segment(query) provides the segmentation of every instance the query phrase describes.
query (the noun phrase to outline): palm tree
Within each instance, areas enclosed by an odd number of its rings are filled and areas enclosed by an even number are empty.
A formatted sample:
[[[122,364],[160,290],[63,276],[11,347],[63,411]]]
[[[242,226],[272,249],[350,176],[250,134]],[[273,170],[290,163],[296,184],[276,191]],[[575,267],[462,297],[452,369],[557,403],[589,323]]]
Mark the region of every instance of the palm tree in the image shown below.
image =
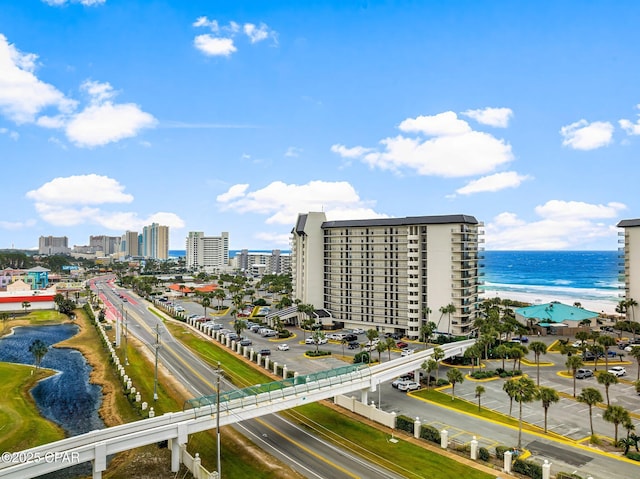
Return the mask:
[[[486,390],[485,389],[482,385],[477,385],[475,389],[475,395],[478,400],[478,410],[480,413],[481,409],[481,398],[482,394],[484,394]]]
[[[379,338],[379,334],[377,330],[372,328],[367,330],[365,334],[366,336],[369,341],[369,345],[373,345],[374,340]]]
[[[503,389],[507,395],[509,396],[510,402],[510,406],[509,413],[510,417],[512,415],[512,411],[513,401],[515,397],[515,381],[513,380],[507,380],[503,385]]]
[[[637,380],[640,380],[640,346],[633,346],[631,350],[630,354],[637,362],[638,363],[638,367]]]
[[[580,356],[573,355],[568,357],[565,364],[568,369],[572,372],[573,380],[573,397],[576,398],[576,374],[577,370],[584,364]]]
[[[442,315],[447,314],[448,316],[448,320],[447,331],[448,335],[450,335],[451,323],[451,314],[455,313],[456,309],[455,305],[452,303],[446,306],[442,306],[439,310],[442,314]]]
[[[514,360],[513,367],[513,371],[515,371],[518,363],[525,355],[525,353],[521,346],[515,346],[509,349],[509,356]]]
[[[234,329],[236,333],[240,336],[243,330],[246,329],[247,325],[246,321],[240,319],[236,319],[234,322]]]
[[[430,384],[431,372],[438,369],[438,364],[434,359],[430,358],[422,363],[421,367],[426,371],[427,375],[427,388],[429,388]]]
[[[609,394],[609,389],[610,385],[619,383],[617,376],[612,373],[606,371],[599,374],[597,378],[597,382],[605,387],[605,390],[607,402],[608,407],[610,405]]]
[[[472,346],[466,349],[463,355],[463,357],[471,360],[471,374],[473,374],[476,362],[479,358],[481,356],[482,352],[480,345],[477,343]]]
[[[315,306],[311,304],[298,304],[297,307],[298,312],[300,312],[306,314],[308,319],[312,320],[311,324],[315,324],[315,318],[314,320],[313,316],[315,312]]]
[[[201,304],[204,310],[204,315],[206,319],[207,316],[207,308],[210,307],[211,301],[211,299],[209,295],[206,295],[202,298],[201,303]]]
[[[638,304],[637,301],[632,298],[630,298],[626,300],[626,305],[627,309],[631,308],[632,317],[631,321],[635,322],[635,308]],[[634,333],[635,335],[635,331],[634,329]]]
[[[523,376],[517,379],[512,379],[507,382],[514,382],[513,390],[514,394],[514,398],[519,404],[519,425],[518,442],[517,446],[520,450],[522,443],[522,404],[530,402],[534,400],[536,396],[536,387],[534,382],[527,377]]]
[[[226,292],[222,289],[216,289],[213,293],[213,297],[218,300],[219,307],[221,310],[223,302],[226,297]]]
[[[312,334],[312,335],[316,349],[316,355],[319,351],[319,347],[320,341],[325,339],[325,334],[323,331],[319,330],[315,330]]]
[[[439,347],[434,347],[432,357],[436,362],[439,365],[440,360],[444,359],[445,354],[443,350]],[[435,369],[436,373],[436,383],[439,379],[439,366]]]
[[[2,322],[3,326],[3,332],[4,332],[6,328],[6,324],[10,316],[9,317],[9,313],[5,312],[0,312],[0,321]]]
[[[544,409],[544,432],[547,433],[547,420],[548,410],[550,406],[554,403],[558,402],[560,399],[558,392],[552,388],[543,386],[537,388],[536,395],[536,399],[540,400]]]
[[[456,399],[455,398],[455,387],[456,383],[461,383],[465,380],[462,374],[458,369],[454,368],[450,368],[447,372],[447,378],[452,386],[452,400]]]
[[[618,426],[626,421],[630,420],[630,416],[628,411],[624,407],[616,405],[609,405],[605,411],[603,415],[603,419],[614,424],[614,445],[618,444]]]
[[[604,355],[604,347],[598,343],[593,342],[595,343],[590,345],[586,349],[593,355],[594,359],[594,370],[597,371],[597,365],[600,357]]]
[[[493,352],[494,356],[498,357],[498,358],[502,359],[502,368],[504,371],[505,367],[505,358],[508,357],[509,351],[510,348],[504,344],[501,344],[494,348]]]
[[[540,354],[546,354],[547,350],[546,344],[540,341],[533,341],[529,346],[529,348],[534,354],[535,359],[537,367],[537,378],[536,385],[539,386],[540,372]]]
[[[48,347],[46,343],[40,339],[35,339],[31,344],[29,348],[29,352],[33,354],[35,362],[36,369],[38,369],[40,365],[42,360],[48,351]]]
[[[381,353],[387,350],[387,343],[385,340],[384,342],[380,342],[377,344],[376,344],[375,348],[378,353],[379,357],[379,363],[381,363]],[[391,338],[390,338],[388,339],[393,339]]]
[[[587,404],[589,408],[590,426],[591,432],[591,436],[594,436],[592,407],[603,401],[602,395],[599,390],[594,388],[584,388],[581,393],[577,396],[577,400],[582,403]]]
[[[22,303],[22,307],[25,313],[27,312],[27,310],[31,307],[31,303],[28,301],[23,301]]]
[[[436,327],[435,323],[431,322],[427,322],[421,326],[420,331],[421,338],[424,343],[424,348],[426,351],[428,343],[428,342],[436,328]]]
[[[604,348],[605,354],[605,369],[608,369],[608,356],[609,348],[614,345],[616,344],[616,342],[614,338],[610,336],[600,336],[597,341]]]
[[[392,348],[396,347],[396,343],[394,339],[390,337],[386,339],[387,340],[383,343],[385,349],[388,351],[389,360],[391,360],[391,356],[390,358]]]

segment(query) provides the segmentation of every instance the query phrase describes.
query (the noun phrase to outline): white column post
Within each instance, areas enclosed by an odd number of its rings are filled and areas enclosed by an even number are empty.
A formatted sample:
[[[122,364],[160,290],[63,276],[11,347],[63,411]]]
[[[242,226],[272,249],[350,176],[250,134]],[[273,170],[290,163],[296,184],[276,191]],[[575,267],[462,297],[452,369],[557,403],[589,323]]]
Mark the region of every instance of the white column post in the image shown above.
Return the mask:
[[[504,454],[504,465],[503,469],[505,473],[511,473],[512,465],[512,452],[507,450]]]
[[[414,436],[416,439],[420,438],[421,421],[419,419],[417,416],[414,422]]]
[[[471,445],[470,456],[472,460],[477,460],[478,456],[478,442],[476,436],[473,436],[473,438],[471,442]]]
[[[543,464],[542,467],[542,478],[545,479],[550,479],[551,473],[550,471],[551,467],[551,463],[549,463],[549,461],[545,459]]]
[[[106,461],[106,442],[101,442],[96,444],[94,449],[93,472],[92,479],[102,479],[102,471],[105,471],[107,466]]]
[[[441,432],[441,448],[446,449],[448,446],[448,431],[445,429],[444,428]]]

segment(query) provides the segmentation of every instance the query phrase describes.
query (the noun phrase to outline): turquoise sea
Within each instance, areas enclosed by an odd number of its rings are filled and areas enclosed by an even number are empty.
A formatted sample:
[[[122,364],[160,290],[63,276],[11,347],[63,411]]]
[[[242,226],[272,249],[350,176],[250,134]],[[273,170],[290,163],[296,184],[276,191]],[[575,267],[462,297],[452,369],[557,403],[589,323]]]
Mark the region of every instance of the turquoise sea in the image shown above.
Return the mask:
[[[484,251],[485,265],[484,290],[498,293],[503,292],[508,293],[558,297],[567,299],[563,302],[571,304],[575,301],[596,301],[617,302],[621,299],[619,295],[624,292],[620,278],[619,251]]]

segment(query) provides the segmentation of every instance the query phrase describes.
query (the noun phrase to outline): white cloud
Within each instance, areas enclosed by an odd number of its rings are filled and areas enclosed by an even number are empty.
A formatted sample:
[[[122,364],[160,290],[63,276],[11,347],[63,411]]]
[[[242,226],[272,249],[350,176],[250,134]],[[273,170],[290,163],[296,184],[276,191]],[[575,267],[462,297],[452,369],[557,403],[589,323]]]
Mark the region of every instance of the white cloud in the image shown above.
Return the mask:
[[[302,149],[297,147],[291,146],[286,151],[284,155],[286,157],[299,157],[300,153],[303,151]]]
[[[194,46],[203,53],[209,56],[229,56],[238,50],[234,42],[236,35],[241,31],[249,40],[250,44],[256,44],[270,38],[277,44],[277,33],[269,28],[266,24],[262,23],[258,25],[251,23],[246,23],[242,26],[238,23],[231,20],[227,26],[220,26],[217,20],[209,18],[205,16],[201,16],[196,19],[192,26],[198,28],[208,28],[212,33],[197,35],[194,39]]]
[[[217,199],[221,207],[225,210],[232,210],[239,213],[254,213],[268,216],[265,223],[270,224],[292,225],[295,221],[298,213],[312,211],[324,211],[329,219],[362,218],[372,218],[385,216],[375,212],[372,208],[374,202],[362,200],[352,186],[346,182],[336,182],[314,181],[302,185],[286,184],[280,181],[276,181],[259,190],[248,192],[247,185],[234,185],[226,193],[219,195]]]
[[[1,129],[0,127],[0,134],[4,134],[6,135],[13,140],[16,141],[19,139],[19,133],[15,131],[2,127]]]
[[[383,147],[382,151],[358,146],[349,148],[338,144],[331,147],[332,151],[346,158],[358,158],[370,167],[399,172],[404,169],[410,169],[421,175],[429,175],[447,177],[460,177],[486,174],[513,159],[510,144],[487,133],[472,130],[467,122],[458,118],[455,113],[450,111],[431,116],[421,116],[404,120],[398,125],[401,131],[421,134],[434,137],[427,139],[400,135],[383,139],[379,142]]]
[[[15,231],[20,230],[27,228],[33,227],[36,223],[36,221],[32,219],[28,219],[30,220],[14,222],[6,221],[0,221],[0,228],[11,231]]]
[[[254,236],[255,239],[260,240],[268,244],[283,247],[289,247],[290,243],[290,233],[258,232]]]
[[[504,128],[508,127],[509,122],[514,112],[508,108],[494,108],[488,107],[483,109],[469,110],[462,112],[461,114],[469,117],[475,120],[479,123],[495,127]]]
[[[235,47],[231,38],[221,38],[215,37],[209,34],[202,34],[195,37],[194,42],[194,46],[208,56],[228,56],[237,51],[237,48]]]
[[[38,79],[35,74],[37,55],[20,52],[10,43],[4,35],[0,34],[0,112],[11,120],[18,124],[34,122],[37,115],[43,110],[49,108],[56,109],[60,112],[70,112],[75,106],[75,102],[66,98],[62,93],[53,86]]]
[[[428,136],[445,136],[462,135],[471,131],[469,124],[465,121],[458,118],[455,112],[449,111],[431,116],[419,116],[416,118],[410,118],[406,119],[400,123],[399,128],[402,132],[421,133]]]
[[[63,6],[69,3],[78,3],[84,6],[95,6],[104,4],[107,0],[41,0],[45,3],[51,6]]]
[[[68,139],[78,146],[87,147],[99,146],[137,135],[141,129],[155,126],[156,122],[155,118],[132,103],[116,104],[111,101],[116,94],[110,84],[87,80],[79,87],[89,96],[89,104],[84,110],[77,112],[78,102],[67,98],[54,87],[39,80],[34,74],[37,56],[33,54],[22,54],[0,33],[0,112],[18,124],[33,123],[44,128],[64,129]],[[56,110],[53,114],[43,113],[48,109]]]
[[[264,40],[268,38],[271,34],[269,29],[266,24],[262,23],[258,26],[254,24],[250,23],[245,23],[243,27],[243,32],[249,37],[251,44],[256,43]]]
[[[517,188],[522,182],[532,178],[526,175],[521,175],[513,171],[498,173],[473,180],[463,187],[456,190],[456,194],[466,195],[483,192],[494,192],[509,188]]]
[[[343,145],[339,144],[335,144],[331,146],[331,151],[339,155],[344,158],[354,159],[358,158],[371,151],[374,150],[370,148],[366,148],[359,146],[349,148]]]
[[[141,129],[153,127],[157,122],[153,116],[143,111],[136,105],[131,103],[125,104],[114,104],[109,101],[102,104],[91,105],[73,117],[66,126],[66,135],[76,146],[87,147],[100,146],[123,139],[136,136]]]
[[[588,249],[592,241],[605,237],[610,237],[613,241],[617,236],[617,230],[614,219],[627,207],[623,204],[612,202],[605,205],[590,204],[577,201],[550,200],[546,203],[535,208],[535,212],[541,219],[528,222],[509,212],[502,213],[486,224],[485,229],[486,247],[492,249],[521,250],[530,249],[542,250],[565,249]]]
[[[235,184],[225,193],[217,196],[216,201],[223,203],[227,203],[237,198],[242,198],[245,194],[245,193],[249,186],[249,184]]]
[[[92,204],[115,203],[129,203],[133,201],[133,196],[124,192],[124,186],[111,178],[94,174],[65,177],[58,177],[46,183],[39,188],[28,192],[25,196],[38,202],[50,204]]]
[[[561,127],[560,133],[563,137],[563,146],[567,146],[573,149],[580,150],[590,150],[599,148],[607,145],[611,142],[614,129],[613,125],[608,122],[595,122],[589,123],[583,119],[569,125]]]
[[[124,192],[124,186],[111,178],[94,174],[55,178],[37,189],[27,192],[26,197],[35,201],[35,208],[40,217],[45,221],[55,226],[72,226],[82,224],[91,224],[117,231],[132,230],[139,230],[144,226],[155,222],[175,228],[181,228],[185,226],[184,221],[174,213],[166,212],[157,212],[142,218],[135,212],[109,211],[102,206],[111,203],[133,203],[133,196]]]
[[[625,119],[621,119],[618,123],[623,130],[629,135],[640,135],[640,119],[633,123],[632,121]],[[640,104],[636,105],[636,109],[640,110]]]

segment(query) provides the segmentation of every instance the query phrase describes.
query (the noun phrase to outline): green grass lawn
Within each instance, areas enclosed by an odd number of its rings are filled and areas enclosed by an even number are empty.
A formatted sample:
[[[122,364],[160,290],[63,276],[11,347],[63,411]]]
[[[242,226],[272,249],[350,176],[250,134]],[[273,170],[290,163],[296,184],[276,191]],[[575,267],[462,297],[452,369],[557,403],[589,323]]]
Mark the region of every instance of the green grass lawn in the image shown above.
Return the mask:
[[[64,431],[52,422],[42,417],[28,391],[40,380],[53,373],[47,370],[39,370],[35,373],[33,367],[24,365],[0,362],[0,451],[15,452],[64,438]]]
[[[394,444],[388,442],[390,435],[356,420],[353,420],[327,407],[317,403],[295,409],[291,415],[294,420],[297,412],[332,432],[331,439],[350,448],[357,444],[359,453],[365,455],[371,460],[382,464],[408,477],[428,477],[434,479],[444,479],[452,477],[459,477],[467,479],[493,479],[495,476],[464,465],[447,457],[430,451],[405,441]],[[240,360],[231,353],[199,337],[184,327],[174,324],[166,323],[173,335],[211,364],[216,365],[219,360],[226,375],[232,379],[237,386],[244,387],[250,384],[260,384],[271,379]],[[386,462],[393,447],[392,462]],[[405,463],[407,468],[402,467]]]

